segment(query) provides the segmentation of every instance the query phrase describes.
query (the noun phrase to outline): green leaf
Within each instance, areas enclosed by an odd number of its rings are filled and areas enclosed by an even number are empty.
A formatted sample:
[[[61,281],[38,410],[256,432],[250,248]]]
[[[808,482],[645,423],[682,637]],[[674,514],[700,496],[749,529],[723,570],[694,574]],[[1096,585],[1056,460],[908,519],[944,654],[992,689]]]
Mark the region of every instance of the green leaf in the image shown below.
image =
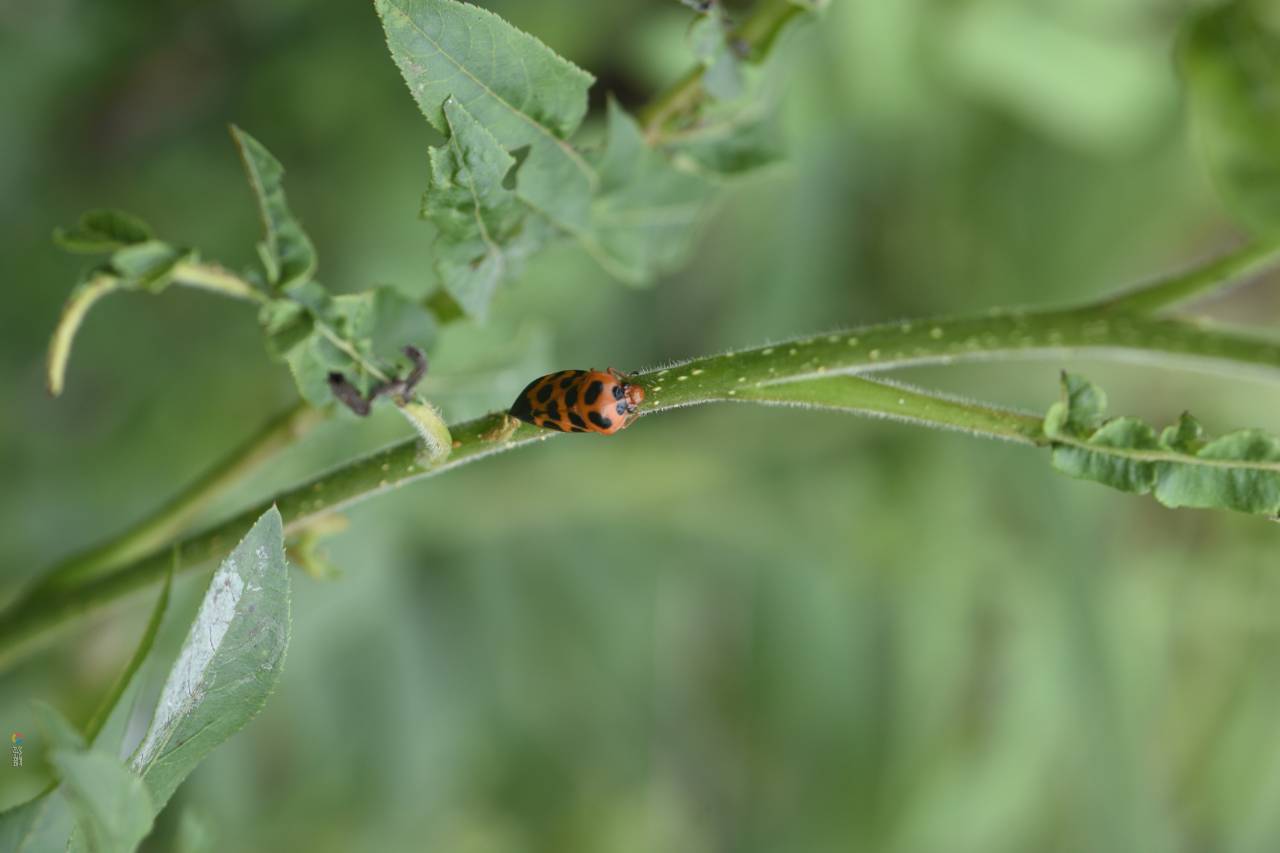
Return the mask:
[[[509,151],[528,146],[529,152],[515,189],[519,197],[570,232],[586,229],[595,177],[588,163],[567,141],[585,115],[592,76],[556,54],[544,44],[482,8],[450,0],[375,0],[391,54],[417,103],[431,125],[445,135],[451,131],[443,106],[451,95]]]
[[[62,790],[76,817],[77,829],[67,849],[71,851],[87,850],[93,853],[131,853],[151,830],[154,812],[151,798],[142,779],[112,755],[103,752],[60,749],[52,753],[51,760],[59,775]]]
[[[513,274],[513,268],[551,236],[513,192],[503,184],[516,161],[480,123],[451,96],[442,107],[450,135],[446,144],[430,150],[431,179],[423,199],[421,215],[435,225],[440,235],[434,248],[441,283],[465,313],[483,320],[498,283]]]
[[[1211,9],[1193,18],[1180,43],[1180,57],[1188,88],[1195,130],[1210,172],[1228,207],[1244,222],[1259,232],[1274,233],[1280,231],[1280,22],[1266,4],[1240,1]]]
[[[121,287],[142,289],[158,294],[172,282],[174,271],[178,264],[192,260],[195,255],[189,250],[179,249],[157,240],[146,240],[117,250],[109,259],[109,267],[119,276]]]
[[[264,514],[216,571],[176,661],[170,671],[148,731],[130,760],[130,767],[142,776],[157,811],[163,808],[181,782],[207,753],[240,729],[261,710],[279,678],[290,632],[290,594],[281,516],[274,507]]]
[[[593,206],[591,238],[585,241],[588,249],[609,272],[628,282],[643,283],[682,260],[690,248],[712,186],[703,178],[681,170],[647,144],[636,121],[611,100],[608,109],[608,140],[598,163],[601,191]]]
[[[1170,507],[1224,508],[1248,513],[1280,515],[1280,439],[1258,430],[1244,430],[1205,442],[1201,425],[1185,413],[1177,424],[1159,433],[1138,419],[1126,417],[1104,420],[1105,393],[1080,377],[1063,374],[1063,399],[1052,407],[1044,420],[1044,433],[1053,441],[1052,462],[1055,468],[1075,477],[1095,481],[1119,490],[1139,494],[1151,493],[1160,503]]]
[[[721,8],[714,4],[690,27],[690,37],[695,54],[704,68],[702,83],[704,90],[713,98],[723,100],[736,98],[743,94],[745,86],[740,59],[734,52],[730,42],[730,26]]]
[[[706,109],[696,124],[688,128],[665,135],[663,148],[677,158],[686,158],[701,170],[714,175],[726,177],[742,175],[776,163],[783,158],[783,146],[776,121],[758,108],[736,108],[732,110]]]
[[[328,382],[329,372],[341,372],[365,394],[374,383],[396,375],[404,346],[411,344],[426,350],[435,339],[437,323],[430,312],[389,285],[360,293],[331,297],[318,282],[312,281],[291,285],[284,297],[264,304],[259,317],[267,336],[268,351],[288,364],[302,398],[314,406],[327,406],[334,401]]]
[[[50,762],[58,778],[57,785],[34,799],[0,815],[0,850],[32,853],[56,853],[86,851],[109,853],[127,853],[133,851],[150,830],[153,817],[151,801],[141,778],[109,752],[89,749],[86,738],[54,708],[42,703],[35,703],[42,732],[49,747]]]
[[[250,184],[256,197],[265,230],[265,239],[258,249],[266,269],[267,279],[274,289],[279,290],[310,279],[315,273],[318,262],[315,248],[288,206],[283,188],[284,169],[278,160],[258,141],[238,127],[231,126],[231,134],[240,152]]]
[[[64,853],[76,824],[70,805],[60,788],[46,792],[33,799],[0,813],[0,850],[16,853]]]
[[[82,215],[77,225],[67,229],[55,229],[54,240],[62,247],[70,251],[88,253],[104,253],[152,239],[151,229],[141,219],[119,210],[100,209],[89,211]]]

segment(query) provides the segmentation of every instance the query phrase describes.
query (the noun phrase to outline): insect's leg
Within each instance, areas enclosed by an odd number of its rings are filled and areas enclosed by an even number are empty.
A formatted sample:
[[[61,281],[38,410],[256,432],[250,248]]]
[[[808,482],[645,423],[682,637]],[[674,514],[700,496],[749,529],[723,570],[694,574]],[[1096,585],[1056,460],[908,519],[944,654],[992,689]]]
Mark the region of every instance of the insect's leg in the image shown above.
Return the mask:
[[[358,389],[347,380],[344,374],[337,372],[330,372],[328,376],[328,382],[332,392],[337,399],[359,416],[368,416],[370,409],[370,402],[360,393]]]
[[[428,366],[427,358],[421,349],[412,345],[404,346],[404,353],[414,366],[404,381],[404,395],[411,394],[427,372]]]

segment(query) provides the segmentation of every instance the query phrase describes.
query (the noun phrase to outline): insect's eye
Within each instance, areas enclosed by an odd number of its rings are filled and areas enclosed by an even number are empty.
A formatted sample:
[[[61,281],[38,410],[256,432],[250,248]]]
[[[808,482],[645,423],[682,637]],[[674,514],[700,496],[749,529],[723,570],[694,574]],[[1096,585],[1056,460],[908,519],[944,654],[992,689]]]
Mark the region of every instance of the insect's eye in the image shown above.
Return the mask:
[[[615,384],[612,391],[614,399],[622,399],[625,393],[623,386]]]

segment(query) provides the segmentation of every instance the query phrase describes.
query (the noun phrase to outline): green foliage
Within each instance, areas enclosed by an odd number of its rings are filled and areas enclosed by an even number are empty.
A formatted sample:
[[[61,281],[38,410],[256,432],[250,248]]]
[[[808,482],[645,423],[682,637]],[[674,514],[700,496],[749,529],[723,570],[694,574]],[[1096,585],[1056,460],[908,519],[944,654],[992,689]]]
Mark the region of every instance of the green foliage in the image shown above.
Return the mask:
[[[54,230],[54,241],[71,252],[108,255],[106,260],[89,272],[70,294],[50,341],[47,369],[47,385],[52,395],[58,396],[64,387],[66,367],[74,337],[91,307],[104,296],[119,290],[142,290],[158,294],[171,283],[178,265],[196,259],[193,250],[177,248],[154,238],[150,229],[141,219],[120,211],[95,210],[84,213],[75,227]]]
[[[163,689],[148,731],[129,761],[131,769],[143,779],[158,811],[205,755],[241,728],[261,710],[280,676],[290,632],[290,586],[280,514],[274,507],[264,514],[217,569]]]
[[[496,288],[527,257],[558,231],[572,235],[607,272],[627,282],[644,283],[676,265],[687,252],[714,187],[692,172],[740,173],[772,160],[775,142],[763,125],[758,97],[746,86],[728,26],[718,9],[698,20],[693,40],[710,95],[733,100],[732,109],[714,115],[663,150],[646,138],[635,121],[611,100],[607,118],[607,145],[597,156],[577,151],[570,139],[584,117],[591,77],[536,40],[482,9],[448,0],[380,0],[376,3],[393,57],[412,94],[431,125],[449,138],[446,144],[431,151],[431,177],[421,213],[438,228],[436,268],[445,289],[469,315],[483,319]],[[501,45],[502,61],[494,61],[495,45]],[[701,107],[686,118],[700,120]]]
[[[40,705],[40,714],[58,784],[31,800],[0,815],[0,849],[36,853],[78,852],[125,853],[134,850],[151,829],[155,817],[184,778],[206,754],[257,714],[278,679],[288,641],[290,597],[282,525],[278,511],[269,510],[220,565],[166,682],[146,736],[127,764],[115,755],[138,688],[137,674],[149,655],[168,604],[171,576],[166,580],[136,651],[82,734],[52,707]]]
[[[498,284],[523,257],[537,249],[551,234],[504,183],[516,162],[491,133],[450,95],[444,102],[443,111],[448,131],[448,143],[430,150],[430,182],[422,203],[421,215],[435,225],[440,235],[434,247],[437,270],[443,286],[466,313],[483,320]]]
[[[1244,430],[1207,440],[1199,423],[1188,414],[1159,433],[1142,421],[1133,417],[1105,418],[1106,393],[1079,376],[1063,374],[1063,399],[1050,408],[1044,420],[1044,434],[1053,442],[1052,465],[1066,474],[1137,494],[1151,493],[1160,503],[1170,507],[1225,508],[1251,514],[1280,515],[1280,439],[1258,430]]]
[[[313,244],[289,209],[283,188],[284,167],[262,144],[238,127],[232,126],[230,132],[240,154],[263,221],[266,239],[259,245],[259,254],[265,268],[267,281],[273,290],[279,291],[310,280],[316,271],[318,260]]]
[[[63,791],[75,814],[78,829],[67,849],[71,851],[87,850],[93,853],[131,853],[151,830],[153,819],[153,807],[150,796],[142,780],[113,755],[97,751],[61,749],[53,751],[51,761],[58,773]]]
[[[599,175],[599,194],[592,211],[594,241],[598,249],[596,256],[608,270],[624,280],[639,283],[647,281],[658,271],[671,268],[683,259],[690,246],[710,192],[709,184],[694,174],[675,168],[667,158],[646,144],[638,124],[612,99],[608,105],[607,143],[597,163]]]
[[[1271,4],[1249,0],[1239,0],[1206,11],[1192,19],[1181,42],[1181,59],[1187,82],[1196,129],[1209,170],[1228,205],[1239,218],[1258,231],[1280,234],[1280,23]]]
[[[68,720],[50,706],[37,703],[42,730],[49,747],[50,763],[58,779],[58,784],[34,799],[0,815],[0,850],[30,853],[56,853],[86,851],[94,853],[130,853],[150,830],[153,817],[151,801],[142,780],[128,769],[112,752],[91,747],[92,740],[82,736]]]
[[[122,211],[112,210],[91,210],[82,215],[77,225],[65,229],[61,228],[55,229],[54,236],[55,242],[69,251],[92,253],[104,253],[152,239],[153,235],[149,226],[140,219]]]
[[[695,55],[703,67],[702,83],[707,94],[716,100],[727,100],[739,97],[743,92],[745,86],[740,58],[730,42],[731,26],[721,6],[713,3],[692,27],[689,34]]]
[[[571,233],[587,229],[589,204],[596,176],[568,140],[584,118],[592,76],[561,57],[537,39],[522,32],[487,10],[450,0],[377,0],[375,7],[382,20],[391,54],[427,120],[441,133],[451,132],[443,106],[452,96],[508,150],[528,147],[528,156],[515,192],[531,206]]]

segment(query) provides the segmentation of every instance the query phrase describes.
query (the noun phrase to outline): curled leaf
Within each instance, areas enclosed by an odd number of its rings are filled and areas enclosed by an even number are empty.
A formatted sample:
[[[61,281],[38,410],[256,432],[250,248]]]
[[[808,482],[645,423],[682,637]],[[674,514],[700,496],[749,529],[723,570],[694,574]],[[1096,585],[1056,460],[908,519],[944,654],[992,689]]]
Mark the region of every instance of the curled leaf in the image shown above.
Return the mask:
[[[68,251],[88,253],[105,253],[152,239],[151,229],[140,219],[123,211],[101,209],[85,212],[75,227],[54,229],[54,241]]]
[[[1220,508],[1265,515],[1280,515],[1280,438],[1255,429],[1242,430],[1207,441],[1199,424],[1188,413],[1160,433],[1134,417],[1105,419],[1106,393],[1080,377],[1063,374],[1063,399],[1050,409],[1044,421],[1044,433],[1053,442],[1052,463],[1057,469],[1077,478],[1092,480],[1128,493],[1149,494],[1168,507]]]

